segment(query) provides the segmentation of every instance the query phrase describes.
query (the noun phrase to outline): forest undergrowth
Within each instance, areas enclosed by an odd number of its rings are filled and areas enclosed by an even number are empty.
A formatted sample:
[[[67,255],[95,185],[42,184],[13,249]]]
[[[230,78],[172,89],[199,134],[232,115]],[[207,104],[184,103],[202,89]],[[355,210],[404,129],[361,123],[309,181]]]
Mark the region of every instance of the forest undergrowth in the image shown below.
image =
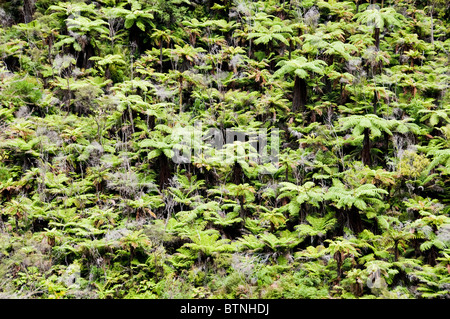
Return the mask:
[[[384,0],[380,1],[302,0],[80,0],[68,2],[48,0],[0,0],[0,298],[115,298],[236,298],[287,299],[370,298],[423,299],[450,298],[450,53],[450,4],[444,0]],[[189,144],[180,146],[179,132],[187,133]],[[252,132],[264,132],[262,141],[252,141]],[[247,138],[226,140],[230,131]],[[225,142],[214,149],[211,136]],[[181,162],[177,156],[182,150],[188,155]]]

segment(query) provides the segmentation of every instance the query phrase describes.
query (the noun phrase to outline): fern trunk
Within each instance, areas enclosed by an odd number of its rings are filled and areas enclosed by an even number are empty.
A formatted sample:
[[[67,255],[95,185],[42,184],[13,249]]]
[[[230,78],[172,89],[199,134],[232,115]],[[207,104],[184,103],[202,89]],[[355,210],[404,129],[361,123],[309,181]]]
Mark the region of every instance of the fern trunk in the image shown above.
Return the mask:
[[[240,217],[244,220],[246,216],[246,214],[244,206],[244,196],[242,195],[238,197],[239,202],[240,206]]]
[[[370,130],[367,128],[365,128],[363,134],[364,134],[363,147],[361,157],[363,165],[371,165],[370,146]]]
[[[354,207],[352,207],[348,213],[348,221],[350,229],[355,233],[358,234],[363,231],[363,226],[361,217],[358,210]]]
[[[378,97],[378,93],[375,91],[374,90],[373,106],[373,114],[377,115],[375,114],[377,114],[378,101],[379,101]]]
[[[374,35],[375,42],[375,46],[378,52],[379,49],[380,43],[380,28],[375,28]]]
[[[307,85],[305,79],[299,78],[301,77],[296,76],[295,78],[294,87],[294,91],[292,105],[292,112],[296,113],[299,111],[304,112],[307,99]]]
[[[434,267],[436,264],[436,260],[438,256],[438,254],[436,250],[435,246],[433,246],[427,251],[426,255],[427,263],[432,266]]]
[[[242,184],[243,180],[242,175],[243,175],[243,171],[241,165],[237,162],[235,162],[232,173],[231,182],[237,185]]]
[[[31,22],[33,20],[33,16],[35,9],[35,0],[24,0],[23,10],[24,16],[24,22],[27,23]]]
[[[159,185],[160,189],[165,189],[168,184],[170,177],[171,174],[169,165],[169,161],[165,154],[161,154],[159,157]]]
[[[95,51],[96,51],[94,46],[89,42],[91,41],[87,41],[87,42],[84,46],[77,59],[77,66],[81,69],[89,69],[93,67],[93,61],[90,60],[90,58],[97,55]]]
[[[399,257],[399,251],[398,246],[399,242],[397,239],[394,243],[394,261],[397,262]]]
[[[156,124],[155,120],[155,116],[152,115],[147,117],[147,126],[149,129],[150,130],[154,130]]]
[[[109,63],[106,67],[105,72],[105,79],[111,79],[111,73],[110,66]]]

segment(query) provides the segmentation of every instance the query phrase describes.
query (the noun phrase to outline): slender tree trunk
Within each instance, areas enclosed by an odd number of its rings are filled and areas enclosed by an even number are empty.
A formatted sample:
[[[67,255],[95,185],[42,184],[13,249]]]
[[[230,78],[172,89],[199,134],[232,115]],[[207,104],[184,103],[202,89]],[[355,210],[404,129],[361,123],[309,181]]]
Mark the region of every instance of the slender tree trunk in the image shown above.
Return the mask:
[[[342,275],[342,271],[343,257],[341,252],[339,251],[337,251],[333,256],[336,261],[337,265],[337,280],[340,281]]]
[[[160,71],[162,74],[163,70],[163,51],[162,40],[160,40],[160,46],[159,44],[160,54]]]
[[[305,79],[300,78],[296,75],[294,85],[294,90],[292,106],[292,110],[295,114],[299,111],[304,112],[307,99],[307,85]]]
[[[67,87],[68,93],[67,108],[67,112],[69,112],[71,103],[71,93],[70,84],[69,77],[67,77]]]
[[[159,278],[158,274],[160,270],[160,267],[158,267],[157,262],[156,253],[154,253],[154,262],[155,272],[156,282],[160,281],[159,280]]]
[[[53,64],[52,53],[51,55],[53,45],[53,41],[54,39],[53,34],[50,33],[45,39],[44,43],[47,45],[47,57],[50,64]],[[52,78],[54,78],[54,70],[52,67]]]
[[[95,120],[97,127],[97,134],[98,140],[100,145],[102,145],[102,140],[101,135],[102,137],[101,131],[102,131],[101,127],[100,120],[99,118],[95,118]]]
[[[266,56],[268,57],[271,51],[272,53],[273,49],[272,47],[273,47],[271,42],[273,41],[269,41],[268,46],[267,44]],[[269,62],[269,67],[271,71],[274,69],[274,59],[271,59],[270,64]],[[281,56],[283,55],[282,53]]]
[[[182,111],[182,94],[183,96],[182,91],[183,80],[180,76],[179,85],[179,110],[181,114]]]
[[[370,130],[367,128],[365,128],[363,134],[364,134],[363,147],[361,156],[363,165],[371,165],[370,146]]]
[[[132,133],[133,135],[135,132],[134,126],[134,122],[133,118],[132,111],[131,107],[128,104],[128,110],[131,127]]]
[[[433,15],[434,7],[434,3],[433,3],[430,14],[430,20],[431,24],[430,29],[431,27],[431,44],[435,45],[434,44],[434,30]]]

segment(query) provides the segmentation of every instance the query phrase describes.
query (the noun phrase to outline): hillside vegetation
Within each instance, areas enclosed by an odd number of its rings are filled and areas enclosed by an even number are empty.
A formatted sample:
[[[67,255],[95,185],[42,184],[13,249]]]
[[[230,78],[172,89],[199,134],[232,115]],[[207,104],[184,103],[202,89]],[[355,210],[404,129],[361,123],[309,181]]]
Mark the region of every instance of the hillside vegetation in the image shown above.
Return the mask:
[[[0,298],[450,298],[450,18],[450,4],[444,0],[383,0],[379,1],[301,0],[82,0],[67,2],[47,0],[0,0]],[[229,131],[267,132],[267,149],[249,139],[226,142],[220,150],[207,143],[211,130],[224,137]],[[198,137],[184,161],[175,160],[180,149],[179,132]],[[255,144],[261,149],[253,156],[241,151]]]

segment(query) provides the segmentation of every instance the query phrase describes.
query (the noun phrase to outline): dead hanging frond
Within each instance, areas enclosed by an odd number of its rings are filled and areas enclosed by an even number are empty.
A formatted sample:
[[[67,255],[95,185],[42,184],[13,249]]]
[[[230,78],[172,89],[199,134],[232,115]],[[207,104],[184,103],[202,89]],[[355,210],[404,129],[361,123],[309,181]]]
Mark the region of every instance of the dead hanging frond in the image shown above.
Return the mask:
[[[136,173],[129,171],[121,171],[115,172],[110,174],[107,181],[107,187],[112,190],[118,192],[122,196],[129,198],[134,198],[138,194],[139,190],[139,182]]]

